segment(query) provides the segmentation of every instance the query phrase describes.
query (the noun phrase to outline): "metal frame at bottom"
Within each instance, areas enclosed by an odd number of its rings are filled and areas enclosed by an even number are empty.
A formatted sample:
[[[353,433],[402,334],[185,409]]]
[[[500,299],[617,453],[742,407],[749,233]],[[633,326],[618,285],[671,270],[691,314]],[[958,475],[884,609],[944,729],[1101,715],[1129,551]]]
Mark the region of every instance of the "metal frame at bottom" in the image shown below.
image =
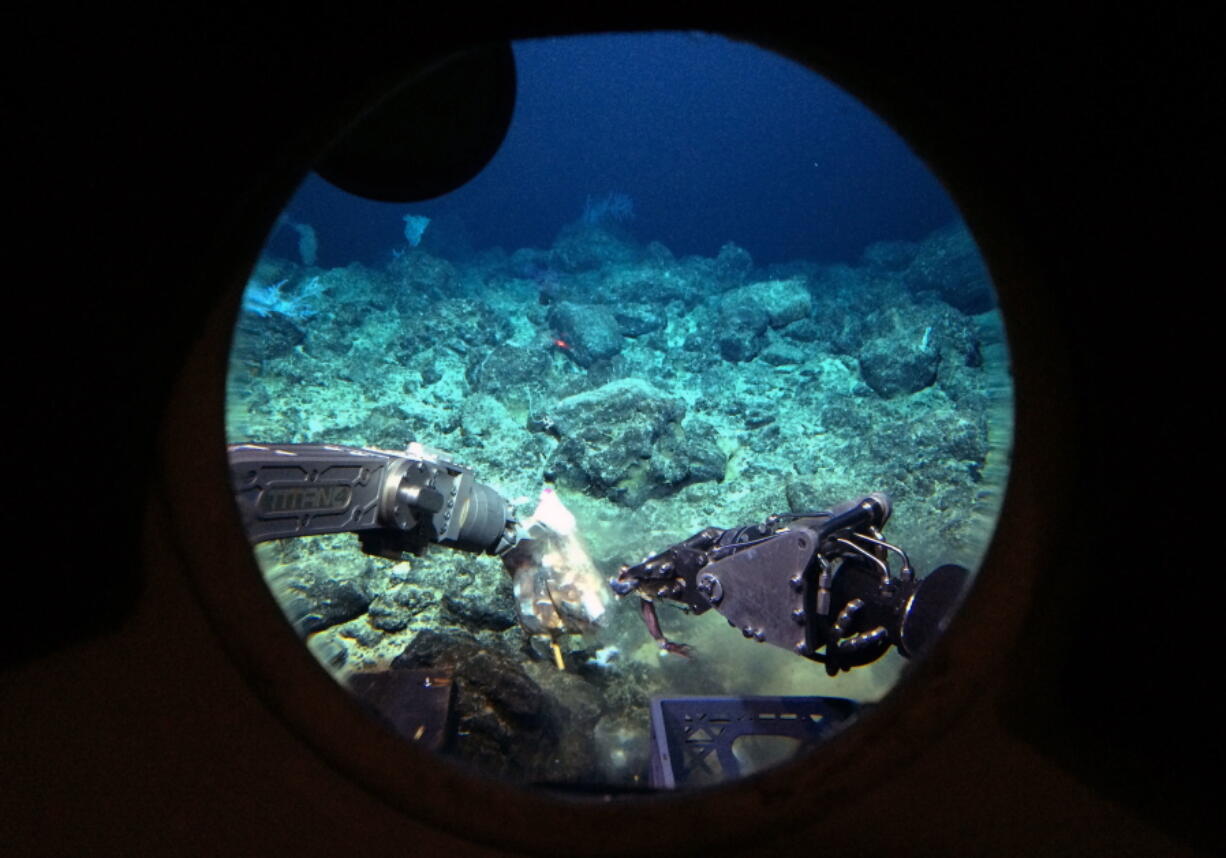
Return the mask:
[[[650,785],[658,789],[673,789],[694,784],[696,775],[705,776],[703,784],[741,777],[743,767],[733,750],[734,741],[744,736],[781,736],[798,740],[800,749],[816,744],[860,709],[859,703],[844,698],[795,696],[747,696],[743,697],[707,697],[653,698],[651,705],[651,746]]]

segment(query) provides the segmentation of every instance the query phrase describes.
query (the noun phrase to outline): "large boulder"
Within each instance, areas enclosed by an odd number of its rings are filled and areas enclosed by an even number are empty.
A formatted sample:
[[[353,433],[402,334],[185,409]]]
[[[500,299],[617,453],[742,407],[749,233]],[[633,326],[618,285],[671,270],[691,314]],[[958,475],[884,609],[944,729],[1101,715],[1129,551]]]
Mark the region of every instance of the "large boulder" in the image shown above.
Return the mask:
[[[745,282],[753,268],[752,256],[744,249],[732,242],[728,242],[721,247],[715,261],[715,270],[717,282],[722,285],[737,286]]]
[[[636,261],[642,254],[627,233],[615,224],[594,225],[578,222],[563,227],[553,245],[549,256],[552,266],[563,272],[573,273],[627,265]]]
[[[287,618],[303,637],[318,631],[342,624],[365,614],[371,606],[372,598],[362,589],[360,581],[336,578],[293,564],[280,573],[271,577],[269,582]]]
[[[664,326],[666,321],[659,305],[650,303],[625,303],[613,309],[613,314],[622,334],[627,337],[637,337],[660,329]]]
[[[931,306],[910,301],[899,300],[870,314],[866,329],[873,335],[863,343],[857,355],[861,377],[881,397],[887,399],[915,393],[934,384],[942,361],[941,345],[944,338],[940,317]]]
[[[520,778],[537,777],[545,759],[557,748],[559,730],[544,692],[511,654],[501,649],[484,645],[471,635],[461,632],[426,630],[417,634],[407,648],[392,663],[392,669],[431,668],[450,673],[457,689],[453,711],[457,728],[454,752],[459,758],[478,766],[484,771]]]
[[[907,285],[914,291],[927,288],[934,289],[944,301],[966,314],[973,315],[991,310],[996,303],[990,277],[978,248],[965,225],[959,223],[952,227],[937,231],[920,243],[919,252],[904,274]]]
[[[761,349],[765,341],[763,335],[770,324],[771,316],[754,286],[746,286],[727,291],[720,297],[716,330],[714,339],[722,359],[731,362],[741,362],[753,359]]]
[[[569,302],[561,302],[551,307],[548,317],[549,325],[555,337],[564,342],[566,350],[578,365],[586,368],[601,360],[607,360],[620,352],[625,344],[620,324],[609,307],[601,305],[582,305]]]
[[[922,347],[913,343],[902,343],[885,338],[878,338],[866,345],[859,358],[860,371],[865,382],[880,396],[887,399],[917,392],[932,385],[936,381],[940,355],[936,348]]]
[[[773,328],[780,328],[807,317],[812,307],[812,299],[803,277],[762,281],[726,291],[720,298],[721,315],[730,319],[752,318],[754,333],[760,333],[768,325]],[[747,308],[757,308],[758,313],[747,316]]]
[[[654,470],[660,476],[658,488],[663,493],[670,493],[683,486],[698,482],[722,482],[726,473],[727,457],[719,447],[717,431],[706,422],[690,421],[663,436],[657,445],[654,457]]]
[[[474,391],[491,394],[506,399],[513,399],[519,393],[535,387],[548,386],[553,372],[553,363],[547,350],[543,347],[531,349],[509,344],[501,344],[490,351],[481,360],[474,362],[467,372],[467,379]]]
[[[719,325],[715,340],[721,356],[729,362],[747,361],[757,356],[766,342],[763,335],[768,328],[780,329],[807,318],[812,308],[812,300],[803,277],[780,280],[763,281],[729,290],[719,297]]]
[[[649,498],[669,495],[692,482],[723,479],[725,458],[718,446],[713,428],[698,423],[688,429],[681,424],[687,410],[683,400],[665,395],[641,379],[625,379],[561,400],[550,414],[551,428],[561,441],[546,464],[546,478],[555,480],[561,485],[635,508]]]

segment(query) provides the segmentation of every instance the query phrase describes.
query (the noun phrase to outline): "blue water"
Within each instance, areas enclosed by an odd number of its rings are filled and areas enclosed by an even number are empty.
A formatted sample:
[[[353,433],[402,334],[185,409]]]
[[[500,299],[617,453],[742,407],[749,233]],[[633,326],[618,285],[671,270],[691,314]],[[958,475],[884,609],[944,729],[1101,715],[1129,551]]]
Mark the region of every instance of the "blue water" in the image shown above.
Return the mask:
[[[707,35],[647,34],[533,41],[514,45],[520,87],[510,131],[495,158],[471,183],[444,198],[409,206],[373,203],[348,197],[312,175],[289,207],[293,219],[313,224],[318,232],[320,266],[379,261],[402,240],[402,215],[410,212],[464,223],[475,249],[548,247],[563,225],[581,216],[587,196],[621,192],[634,200],[634,234],[663,243],[677,255],[714,255],[723,243],[733,240],[761,264],[799,259],[853,262],[870,243],[885,239],[916,240],[957,219],[956,209],[939,183],[899,137],[855,99],[802,66],[758,48]],[[270,251],[292,257],[295,235],[283,229],[270,245]]]

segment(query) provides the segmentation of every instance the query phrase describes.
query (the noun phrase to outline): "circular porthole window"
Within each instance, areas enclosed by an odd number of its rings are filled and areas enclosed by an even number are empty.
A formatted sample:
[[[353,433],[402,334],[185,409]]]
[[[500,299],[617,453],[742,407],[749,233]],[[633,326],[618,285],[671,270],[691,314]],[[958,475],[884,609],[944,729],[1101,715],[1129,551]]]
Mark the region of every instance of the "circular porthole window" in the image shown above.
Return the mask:
[[[518,96],[506,140],[486,169],[452,194],[410,203],[371,201],[309,175],[275,224],[247,284],[235,330],[227,393],[226,433],[235,494],[262,572],[287,617],[325,670],[403,739],[500,778],[569,791],[671,790],[713,785],[758,771],[826,742],[886,695],[948,621],[987,549],[1002,500],[1011,442],[1012,392],[1004,332],[986,267],[952,200],[905,144],[861,104],[808,70],[758,48],[707,35],[648,34],[533,41],[515,44]]]

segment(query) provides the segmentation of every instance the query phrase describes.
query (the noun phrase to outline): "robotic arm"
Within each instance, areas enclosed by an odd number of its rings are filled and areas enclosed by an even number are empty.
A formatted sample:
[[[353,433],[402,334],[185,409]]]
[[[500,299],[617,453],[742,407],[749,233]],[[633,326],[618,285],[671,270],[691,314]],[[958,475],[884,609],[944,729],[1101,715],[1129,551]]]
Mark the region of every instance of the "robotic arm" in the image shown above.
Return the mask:
[[[654,600],[665,599],[681,603],[686,610],[699,615],[713,607],[748,638],[782,647],[823,664],[830,675],[875,661],[893,646],[908,658],[920,653],[940,632],[969,580],[969,570],[953,564],[942,565],[923,579],[917,578],[905,551],[883,540],[880,532],[891,512],[890,500],[881,493],[822,512],[772,515],[764,523],[726,530],[710,527],[634,566],[624,566],[610,583],[617,596],[638,593],[648,630],[664,649],[688,656],[690,647],[668,640],[660,627]],[[896,576],[889,567],[894,556],[902,565]]]
[[[623,566],[609,584],[619,597],[637,593],[648,630],[664,649],[688,656],[691,648],[666,638],[654,606],[659,598],[679,603],[689,612],[700,614],[714,608],[746,637],[779,646],[823,664],[830,675],[875,661],[894,646],[907,658],[918,654],[939,634],[966,586],[970,573],[961,566],[946,564],[918,579],[904,550],[882,539],[881,530],[891,514],[890,500],[880,493],[821,512],[771,515],[765,522],[732,529],[707,528],[634,566]],[[397,560],[406,552],[422,555],[429,544],[504,557],[527,538],[507,501],[492,488],[476,481],[472,471],[417,443],[401,451],[319,444],[239,444],[228,447],[232,486],[250,542],[327,533],[356,532],[364,552]],[[897,575],[890,569],[893,557],[902,563]]]
[[[430,542],[473,553],[504,554],[520,540],[520,531],[509,504],[492,488],[476,481],[472,471],[421,445],[411,443],[404,452],[319,444],[237,445],[228,446],[231,482],[246,532],[252,544],[278,538],[356,531],[364,552],[397,560],[406,552],[422,555]]]

